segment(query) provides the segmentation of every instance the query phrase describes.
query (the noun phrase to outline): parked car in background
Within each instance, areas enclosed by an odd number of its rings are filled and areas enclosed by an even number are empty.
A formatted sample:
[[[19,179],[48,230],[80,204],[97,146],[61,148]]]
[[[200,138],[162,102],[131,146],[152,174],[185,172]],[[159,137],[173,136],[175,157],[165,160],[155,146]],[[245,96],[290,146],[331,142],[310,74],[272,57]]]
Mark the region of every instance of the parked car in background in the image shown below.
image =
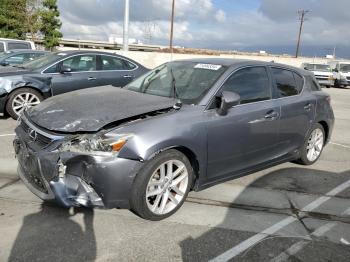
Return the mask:
[[[317,161],[325,145],[330,139],[335,118],[330,103],[330,96],[321,90],[312,73],[299,69],[280,64],[245,60],[217,59],[193,59],[165,63],[122,88],[111,87],[86,89],[53,97],[24,112],[19,121],[14,142],[15,151],[19,162],[18,174],[32,192],[46,201],[55,201],[64,206],[97,206],[109,208],[129,208],[145,219],[160,220],[173,214],[184,202],[190,190],[198,191],[222,182],[258,171],[285,162],[295,160],[304,165],[311,165]]]
[[[329,65],[325,64],[317,63],[303,63],[302,66],[303,69],[310,71],[314,73],[316,79],[320,85],[329,88],[334,85],[333,73]]]
[[[0,38],[0,52],[3,52],[11,50],[20,49],[28,49],[35,50],[36,48],[34,42],[25,40],[18,40],[14,39]]]
[[[7,51],[0,53],[0,66],[19,65],[32,61],[44,55],[49,53],[50,52],[35,50],[25,49],[23,50],[15,50]],[[1,68],[0,71],[1,73]]]
[[[350,85],[350,61],[330,61],[329,64],[333,72],[334,82],[334,87],[339,87],[337,88],[344,87]]]
[[[112,85],[116,87],[123,87],[135,78],[140,76],[149,70],[134,61],[125,57],[110,53],[94,51],[68,51],[51,53],[35,60],[17,67],[6,67],[6,70],[0,70],[0,114],[8,113],[12,117],[16,119],[24,109],[39,104],[43,99],[60,94],[80,89],[98,86]]]

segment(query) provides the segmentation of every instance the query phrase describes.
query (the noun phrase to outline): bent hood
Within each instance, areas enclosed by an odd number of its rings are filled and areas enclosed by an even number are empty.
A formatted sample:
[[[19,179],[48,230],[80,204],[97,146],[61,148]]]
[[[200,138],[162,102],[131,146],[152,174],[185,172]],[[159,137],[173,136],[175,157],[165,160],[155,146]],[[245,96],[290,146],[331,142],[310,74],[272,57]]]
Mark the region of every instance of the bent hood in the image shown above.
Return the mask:
[[[111,86],[101,86],[67,93],[50,98],[36,106],[27,110],[26,115],[31,121],[37,125],[49,130],[54,131],[71,133],[76,132],[95,132],[107,125],[111,123],[144,114],[163,109],[171,108],[174,104],[174,99],[146,94],[127,90]]]

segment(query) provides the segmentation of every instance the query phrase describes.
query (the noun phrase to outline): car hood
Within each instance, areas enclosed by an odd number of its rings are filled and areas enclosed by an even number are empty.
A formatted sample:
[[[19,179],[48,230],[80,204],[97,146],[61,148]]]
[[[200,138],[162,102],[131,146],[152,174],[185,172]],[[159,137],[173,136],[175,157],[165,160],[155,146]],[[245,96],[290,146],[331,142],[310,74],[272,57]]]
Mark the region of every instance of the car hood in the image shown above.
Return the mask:
[[[17,75],[21,75],[33,73],[32,71],[21,68],[10,66],[0,66],[0,77],[11,76]]]
[[[122,121],[134,117],[156,111],[173,107],[174,103],[174,99],[146,94],[127,90],[111,86],[101,86],[67,93],[53,97],[26,111],[26,116],[30,121],[39,126],[52,131],[69,133],[80,132],[95,132],[107,125],[118,121]]]

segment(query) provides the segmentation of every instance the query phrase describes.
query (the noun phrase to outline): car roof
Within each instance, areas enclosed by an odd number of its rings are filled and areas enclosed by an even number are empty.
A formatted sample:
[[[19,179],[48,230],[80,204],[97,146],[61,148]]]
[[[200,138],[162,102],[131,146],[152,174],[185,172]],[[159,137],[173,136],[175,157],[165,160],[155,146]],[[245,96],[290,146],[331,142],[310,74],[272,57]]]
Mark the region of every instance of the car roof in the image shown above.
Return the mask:
[[[295,67],[288,65],[279,63],[275,63],[274,61],[269,62],[263,61],[254,60],[246,59],[242,59],[220,58],[190,58],[192,59],[175,60],[174,62],[178,61],[179,62],[191,62],[198,63],[215,64],[224,66],[234,68],[249,66],[269,66],[280,67],[293,70],[298,72],[301,74],[305,75],[309,75],[310,73],[306,70]]]
[[[65,51],[57,51],[53,53],[58,54],[63,55],[63,54],[68,56],[75,55],[91,53],[92,54],[102,54],[109,55],[122,56],[120,55],[115,53],[109,52],[90,50],[69,50]]]

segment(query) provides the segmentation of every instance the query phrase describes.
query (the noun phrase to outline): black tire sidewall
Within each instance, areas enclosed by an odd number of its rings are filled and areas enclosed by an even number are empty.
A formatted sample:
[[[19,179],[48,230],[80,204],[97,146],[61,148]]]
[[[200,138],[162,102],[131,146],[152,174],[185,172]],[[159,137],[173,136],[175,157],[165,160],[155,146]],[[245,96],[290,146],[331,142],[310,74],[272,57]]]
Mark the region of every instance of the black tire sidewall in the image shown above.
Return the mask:
[[[40,101],[43,101],[43,96],[37,91],[31,88],[21,88],[12,92],[9,97],[6,103],[6,111],[13,119],[17,119],[18,117],[18,116],[15,112],[12,107],[12,103],[15,97],[20,94],[23,93],[30,93],[38,97]]]
[[[326,138],[324,129],[322,125],[318,123],[317,123],[313,125],[308,134],[305,140],[303,147],[301,151],[301,156],[299,162],[302,164],[307,165],[311,165],[318,161],[318,160],[322,154],[325,144],[325,140]],[[315,129],[319,129],[322,131],[324,140],[323,143],[323,145],[321,151],[319,155],[314,161],[310,161],[307,157],[307,148],[309,139],[312,133]]]
[[[158,154],[146,163],[139,173],[137,175],[133,184],[130,202],[131,210],[141,217],[149,220],[158,221],[166,218],[170,216],[176,212],[180,208],[187,197],[193,182],[194,172],[189,160],[184,154],[177,150],[173,149],[169,149]],[[149,180],[156,169],[163,163],[167,161],[172,159],[179,160],[184,163],[187,169],[189,178],[188,186],[183,198],[179,204],[170,212],[166,214],[162,215],[158,215],[149,210],[146,201],[146,190]]]

